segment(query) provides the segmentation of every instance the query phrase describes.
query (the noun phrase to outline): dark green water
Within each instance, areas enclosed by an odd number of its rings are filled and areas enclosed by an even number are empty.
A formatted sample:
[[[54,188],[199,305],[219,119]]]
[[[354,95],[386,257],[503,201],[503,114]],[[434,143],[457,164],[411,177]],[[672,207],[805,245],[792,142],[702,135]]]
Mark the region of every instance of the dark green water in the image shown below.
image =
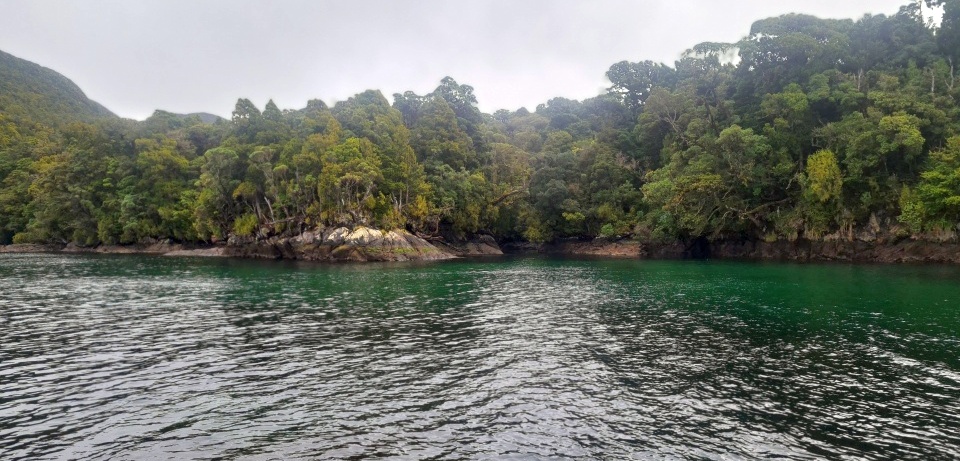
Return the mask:
[[[960,267],[754,264],[715,262],[599,261],[516,259],[415,264],[318,265],[248,261],[122,256],[0,255],[0,459],[314,459],[337,458],[451,459],[570,458],[593,459],[960,459]]]

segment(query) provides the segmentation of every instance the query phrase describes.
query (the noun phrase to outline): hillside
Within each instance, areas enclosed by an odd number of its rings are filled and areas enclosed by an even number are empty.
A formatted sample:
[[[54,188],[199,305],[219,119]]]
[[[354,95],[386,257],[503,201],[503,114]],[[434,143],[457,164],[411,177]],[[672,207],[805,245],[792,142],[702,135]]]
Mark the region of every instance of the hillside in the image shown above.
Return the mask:
[[[221,117],[214,114],[203,112],[196,112],[198,113],[180,114],[182,118],[187,119],[192,117],[196,117],[202,122],[208,124],[213,124],[222,121],[226,121]]]
[[[142,122],[100,117],[95,123],[68,123],[107,112],[59,74],[4,55],[3,92],[38,122],[28,127],[0,106],[0,243],[129,244],[171,239],[180,242],[287,239],[325,229],[367,227],[405,230],[429,239],[451,240],[486,234],[502,242],[561,242],[569,239],[628,238],[657,245],[679,242],[746,242],[796,246],[802,250],[841,241],[890,246],[906,240],[958,243],[960,226],[960,91],[954,66],[960,59],[960,0],[945,3],[941,27],[928,25],[917,3],[906,4],[894,15],[865,16],[855,22],[794,14],[757,20],[740,42],[695,44],[672,64],[643,61],[613,63],[605,73],[612,86],[603,94],[582,101],[554,98],[533,109],[481,114],[472,88],[447,76],[430,94],[396,93],[392,102],[380,91],[370,89],[331,106],[312,99],[300,110],[282,110],[271,100],[261,108],[245,97],[238,100],[229,120],[213,123],[160,110]],[[732,51],[739,56],[737,64],[721,59]]]
[[[77,85],[64,76],[52,70],[4,52],[0,50],[0,112],[14,119],[28,119],[48,125],[57,126],[70,121],[88,121],[103,117],[115,118],[117,116],[98,103],[89,99]]]

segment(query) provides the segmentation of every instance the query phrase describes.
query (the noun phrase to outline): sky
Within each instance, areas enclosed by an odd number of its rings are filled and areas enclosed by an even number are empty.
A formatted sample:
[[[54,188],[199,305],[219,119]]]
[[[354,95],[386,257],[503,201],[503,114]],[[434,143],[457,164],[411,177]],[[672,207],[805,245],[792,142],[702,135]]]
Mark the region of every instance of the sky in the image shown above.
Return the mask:
[[[700,42],[735,42],[747,34],[753,21],[796,11],[827,18],[860,18],[866,13],[891,15],[910,0],[477,0],[473,1],[429,0],[405,1],[247,0],[0,0],[0,50],[56,70],[78,84],[88,96],[121,116],[143,120],[157,108],[179,113],[211,112],[228,118],[238,97],[248,98],[261,108],[272,98],[281,109],[296,109],[317,98],[331,104],[368,89],[380,89],[391,102],[393,93],[410,90],[420,94],[430,93],[446,75],[474,88],[482,112],[535,106],[557,96],[580,100],[601,94],[609,84],[604,75],[609,66],[620,61],[652,60],[672,64],[685,50]]]

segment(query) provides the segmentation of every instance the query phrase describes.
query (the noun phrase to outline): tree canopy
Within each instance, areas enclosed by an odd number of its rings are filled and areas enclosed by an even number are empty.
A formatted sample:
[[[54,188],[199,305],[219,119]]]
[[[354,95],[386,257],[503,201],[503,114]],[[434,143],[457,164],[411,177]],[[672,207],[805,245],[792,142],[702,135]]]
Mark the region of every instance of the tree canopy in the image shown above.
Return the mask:
[[[696,43],[674,63],[620,61],[605,71],[611,85],[604,94],[581,101],[557,97],[531,109],[482,114],[472,87],[446,76],[430,94],[397,93],[392,102],[373,89],[331,106],[314,99],[301,109],[281,109],[271,100],[262,106],[240,97],[229,121],[201,114],[187,116],[158,111],[142,123],[119,119],[92,101],[64,76],[0,52],[0,243],[21,242],[132,243],[152,240],[215,241],[237,236],[259,238],[293,235],[318,226],[363,225],[405,229],[430,236],[463,236],[484,232],[501,239],[543,241],[571,237],[791,239],[844,235],[871,222],[882,222],[904,236],[955,229],[960,221],[960,90],[954,79],[960,41],[960,0],[929,0],[925,5],[944,7],[938,27],[923,20],[922,3],[910,2],[893,15],[868,15],[858,20],[827,20],[796,13],[757,21],[738,43]]]

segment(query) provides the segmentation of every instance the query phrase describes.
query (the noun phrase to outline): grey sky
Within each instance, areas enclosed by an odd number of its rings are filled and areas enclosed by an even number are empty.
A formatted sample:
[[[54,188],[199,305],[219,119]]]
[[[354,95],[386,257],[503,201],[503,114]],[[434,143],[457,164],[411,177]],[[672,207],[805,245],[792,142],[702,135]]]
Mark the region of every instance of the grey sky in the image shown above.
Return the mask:
[[[420,94],[429,92],[447,75],[474,87],[481,110],[532,108],[554,96],[581,99],[599,94],[608,83],[603,75],[610,65],[621,60],[654,60],[672,64],[682,51],[703,41],[735,41],[746,35],[753,20],[795,11],[833,18],[859,18],[865,13],[892,14],[911,0],[752,0],[568,1],[564,0],[508,1],[332,1],[174,0],[146,1],[0,0],[0,49],[58,71],[75,81],[89,96],[123,117],[142,119],[158,108],[178,112],[206,111],[228,117],[238,97],[249,98],[261,108],[270,97],[282,108],[302,108],[308,99],[319,98],[330,104],[366,89],[379,89],[390,99],[392,93],[412,90]]]

